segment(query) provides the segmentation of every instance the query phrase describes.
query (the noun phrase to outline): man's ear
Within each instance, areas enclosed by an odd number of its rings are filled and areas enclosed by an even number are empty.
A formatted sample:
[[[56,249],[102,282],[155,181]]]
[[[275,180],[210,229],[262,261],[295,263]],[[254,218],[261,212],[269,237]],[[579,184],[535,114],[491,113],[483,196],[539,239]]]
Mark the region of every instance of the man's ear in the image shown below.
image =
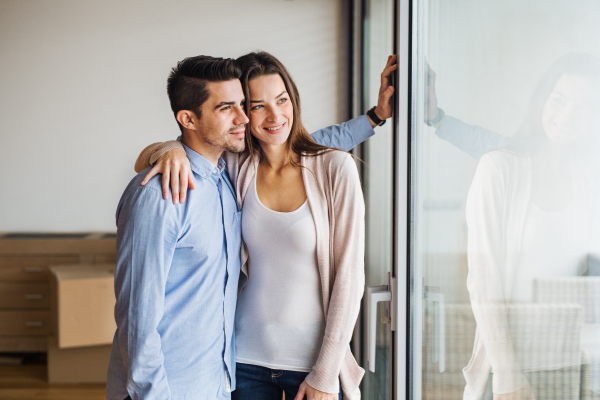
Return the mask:
[[[181,110],[177,113],[176,117],[177,121],[185,128],[191,130],[196,130],[195,124],[194,123],[197,118],[194,112],[193,112],[189,110]]]

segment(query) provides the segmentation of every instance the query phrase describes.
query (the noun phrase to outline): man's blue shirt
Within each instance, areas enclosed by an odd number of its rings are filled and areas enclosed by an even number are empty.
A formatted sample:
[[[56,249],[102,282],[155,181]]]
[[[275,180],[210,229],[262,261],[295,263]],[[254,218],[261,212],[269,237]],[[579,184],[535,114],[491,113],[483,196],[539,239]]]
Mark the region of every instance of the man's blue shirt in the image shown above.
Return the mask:
[[[235,361],[234,318],[240,269],[241,217],[234,191],[221,158],[218,167],[185,145],[197,189],[188,192],[185,203],[177,205],[162,198],[161,175],[155,176],[144,186],[139,185],[149,169],[141,172],[129,183],[119,203],[117,211],[117,266],[115,281],[117,330],[114,338],[107,383],[107,400],[124,400],[128,395],[134,400],[214,399],[227,396],[227,390],[235,390]],[[311,135],[315,141],[323,145],[349,150],[375,133],[365,115],[344,123],[323,129]]]
[[[144,186],[139,185],[148,170],[143,171],[132,180],[121,198],[117,212],[117,269],[115,279],[116,304],[115,317],[118,327],[115,336],[108,375],[107,399],[123,400],[129,395],[134,399],[214,399],[227,390],[229,376],[231,389],[235,388],[235,363],[233,333],[238,280],[240,271],[241,219],[233,189],[224,169],[224,161],[220,159],[218,168],[205,158],[186,146],[185,150],[190,161],[197,189],[188,192],[186,203],[175,205],[162,197],[161,176],[155,176]]]

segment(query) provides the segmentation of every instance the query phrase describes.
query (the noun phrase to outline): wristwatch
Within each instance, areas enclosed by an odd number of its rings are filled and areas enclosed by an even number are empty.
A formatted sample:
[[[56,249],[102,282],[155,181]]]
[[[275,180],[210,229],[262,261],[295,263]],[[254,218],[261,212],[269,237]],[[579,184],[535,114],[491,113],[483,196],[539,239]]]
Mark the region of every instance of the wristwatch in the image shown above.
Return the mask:
[[[437,124],[444,118],[445,114],[445,113],[442,109],[438,107],[437,109],[437,113],[435,117],[433,119],[424,121],[426,125],[431,126],[433,126]]]
[[[382,120],[376,115],[375,111],[374,111],[376,107],[372,107],[372,108],[368,110],[366,114],[370,117],[370,118],[376,125],[377,126],[381,126],[385,124],[386,120]]]

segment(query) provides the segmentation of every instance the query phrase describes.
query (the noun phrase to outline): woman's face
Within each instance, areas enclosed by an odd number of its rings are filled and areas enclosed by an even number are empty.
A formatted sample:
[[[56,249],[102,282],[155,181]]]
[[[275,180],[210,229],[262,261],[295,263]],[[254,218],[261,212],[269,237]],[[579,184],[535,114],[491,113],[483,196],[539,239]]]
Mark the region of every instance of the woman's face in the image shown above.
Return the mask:
[[[286,142],[289,136],[293,122],[293,106],[282,78],[277,74],[258,77],[249,81],[250,102],[249,121],[251,133],[261,142],[261,145],[280,145]]]
[[[594,125],[595,113],[598,103],[598,84],[593,78],[573,75],[563,75],[559,79],[544,106],[542,114],[542,126],[546,135],[551,142],[560,146],[568,145],[578,139]]]

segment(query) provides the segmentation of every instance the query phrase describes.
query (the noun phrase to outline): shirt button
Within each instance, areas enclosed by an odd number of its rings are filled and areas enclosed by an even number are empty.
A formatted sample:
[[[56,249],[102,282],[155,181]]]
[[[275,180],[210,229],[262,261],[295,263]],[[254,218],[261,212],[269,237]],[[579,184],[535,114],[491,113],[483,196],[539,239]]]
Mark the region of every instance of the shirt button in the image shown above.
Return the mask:
[[[227,295],[229,293],[229,289],[227,289],[226,291]]]
[[[227,324],[227,328],[229,328],[229,324]]]
[[[213,172],[214,173],[216,174],[217,173],[217,169],[214,169]]]
[[[227,222],[225,222],[225,225],[227,225]]]

